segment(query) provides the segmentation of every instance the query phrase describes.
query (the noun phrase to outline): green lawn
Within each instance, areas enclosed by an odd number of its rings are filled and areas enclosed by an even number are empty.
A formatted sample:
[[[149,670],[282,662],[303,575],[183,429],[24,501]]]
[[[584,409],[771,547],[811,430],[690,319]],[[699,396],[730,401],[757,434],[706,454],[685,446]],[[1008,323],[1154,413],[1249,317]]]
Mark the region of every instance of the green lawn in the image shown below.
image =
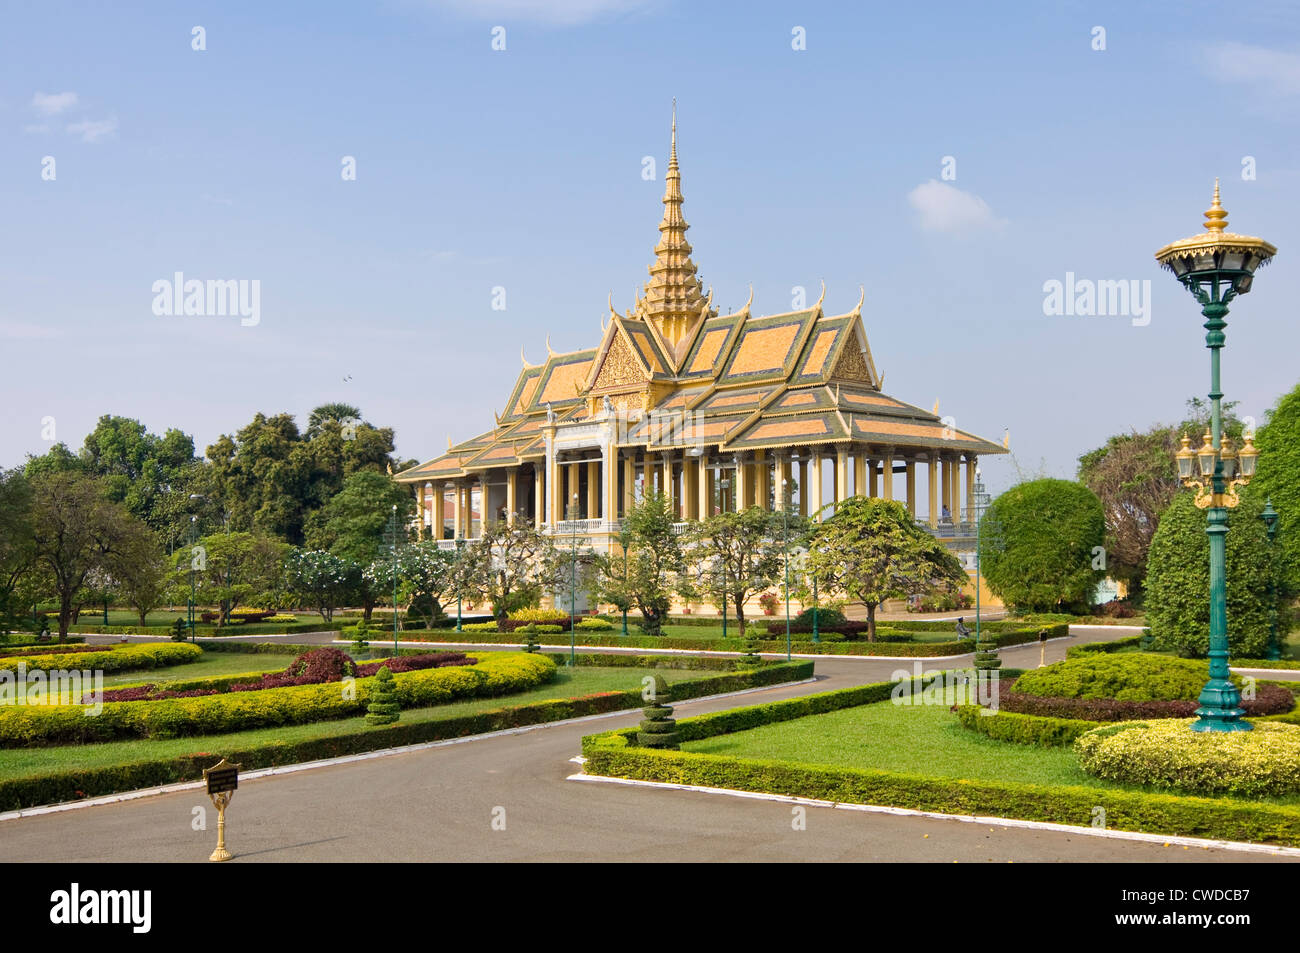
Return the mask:
[[[1082,772],[1070,747],[1044,748],[1001,742],[963,728],[945,705],[903,706],[882,702],[788,721],[684,744],[684,751],[740,757],[772,759],[954,778],[1135,790],[1142,788],[1100,780]],[[1268,799],[1269,803],[1300,804],[1300,795]]]
[[[60,771],[109,767],[134,761],[160,759],[202,752],[219,754],[224,750],[249,747],[275,741],[292,742],[360,731],[366,727],[363,716],[351,718],[214,735],[162,740],[138,740],[57,747],[0,750],[0,777],[18,778]],[[402,710],[401,721],[406,723],[436,720],[551,699],[570,698],[603,691],[640,690],[647,669],[628,667],[578,667],[572,671],[561,667],[554,681],[525,691],[504,696],[476,699],[425,708]],[[710,676],[711,672],[667,669],[652,670],[670,683]],[[249,667],[232,671],[251,671],[269,656],[237,655]],[[178,668],[197,669],[202,662]]]

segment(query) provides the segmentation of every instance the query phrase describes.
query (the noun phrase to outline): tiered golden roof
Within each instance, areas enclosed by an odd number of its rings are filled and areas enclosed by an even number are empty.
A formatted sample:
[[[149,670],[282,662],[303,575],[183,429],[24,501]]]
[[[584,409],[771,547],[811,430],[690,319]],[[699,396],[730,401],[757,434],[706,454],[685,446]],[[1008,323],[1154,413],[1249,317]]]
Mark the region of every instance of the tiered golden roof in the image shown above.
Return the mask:
[[[852,310],[835,316],[824,313],[825,288],[813,307],[781,314],[753,316],[750,299],[738,312],[719,316],[703,291],[685,234],[674,114],[664,213],[651,278],[633,309],[619,315],[611,304],[598,347],[561,354],[550,352],[542,365],[525,364],[493,429],[449,448],[448,453],[399,474],[401,483],[439,481],[493,468],[545,460],[548,413],[559,426],[602,416],[610,409],[630,419],[623,446],[669,449],[656,443],[662,434],[724,452],[812,445],[871,445],[938,449],[967,454],[1004,454],[1004,447],[946,425],[938,416],[884,394],[862,322],[863,293]],[[663,426],[664,418],[677,418],[680,427]]]

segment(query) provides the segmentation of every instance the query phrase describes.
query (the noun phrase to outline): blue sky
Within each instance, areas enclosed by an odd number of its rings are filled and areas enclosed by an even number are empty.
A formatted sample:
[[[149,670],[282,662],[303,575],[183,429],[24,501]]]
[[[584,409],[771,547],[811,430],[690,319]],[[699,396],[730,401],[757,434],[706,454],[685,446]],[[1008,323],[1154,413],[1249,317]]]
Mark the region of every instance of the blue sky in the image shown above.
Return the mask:
[[[424,459],[490,426],[518,371],[521,343],[529,359],[596,344],[608,294],[621,312],[644,280],[657,236],[672,96],[678,99],[679,149],[694,258],[721,311],[741,307],[753,282],[756,314],[789,311],[794,285],[815,300],[824,279],[828,311],[848,311],[866,285],[865,325],[887,393],[956,418],[956,426],[999,441],[1008,427],[1015,456],[986,462],[986,479],[996,491],[1023,473],[1073,476],[1077,456],[1116,431],[1180,418],[1184,400],[1207,390],[1207,359],[1195,303],[1152,259],[1162,244],[1198,231],[1217,175],[1232,229],[1270,239],[1281,252],[1230,314],[1223,384],[1241,413],[1258,417],[1299,378],[1292,292],[1300,237],[1300,13],[1277,1],[1226,10],[1210,3],[1045,3],[889,5],[593,0],[397,1],[373,4],[11,4],[0,37],[0,382],[0,466],[47,448],[41,419],[54,417],[57,438],[77,447],[100,413],[139,417],[155,432],[179,426],[202,447],[261,412],[305,414],[327,400],[355,403],[372,422],[397,428],[399,454]],[[154,315],[152,284],[180,270],[188,277],[260,280],[261,319]],[[1044,282],[1078,279],[1151,281],[1151,318],[1044,316]],[[342,156],[356,157],[356,181],[340,178]],[[647,154],[659,163],[654,182],[640,175]],[[956,179],[941,179],[943,156],[956,159]],[[204,27],[206,50],[191,49],[193,26]],[[505,27],[506,50],[491,49],[495,26]],[[41,179],[44,156],[56,160],[54,181]],[[506,288],[506,310],[491,308],[496,286]],[[1254,157],[1255,179],[1242,179],[1243,158]],[[796,26],[806,34],[806,50],[791,49]]]

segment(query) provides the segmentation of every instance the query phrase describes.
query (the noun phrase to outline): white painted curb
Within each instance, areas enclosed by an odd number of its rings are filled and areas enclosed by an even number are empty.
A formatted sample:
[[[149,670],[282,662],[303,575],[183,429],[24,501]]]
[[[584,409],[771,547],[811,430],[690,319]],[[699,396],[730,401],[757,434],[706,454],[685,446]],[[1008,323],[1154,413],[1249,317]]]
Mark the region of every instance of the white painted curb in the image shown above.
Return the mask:
[[[989,816],[955,815],[894,807],[835,802],[758,792],[600,776],[580,773],[568,776],[567,780],[576,781],[599,782],[710,794],[861,812],[916,817],[1035,830],[1182,846],[1220,849],[1254,853],[1262,853],[1300,858],[1300,848],[1280,847],[1265,845],[1140,832],[1124,831]]]

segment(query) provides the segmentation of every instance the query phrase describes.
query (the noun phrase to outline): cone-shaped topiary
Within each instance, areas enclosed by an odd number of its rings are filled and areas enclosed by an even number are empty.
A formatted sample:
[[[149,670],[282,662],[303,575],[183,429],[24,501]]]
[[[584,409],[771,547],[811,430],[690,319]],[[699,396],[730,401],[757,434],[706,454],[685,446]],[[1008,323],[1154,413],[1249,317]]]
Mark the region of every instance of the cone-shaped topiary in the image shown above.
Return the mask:
[[[535,653],[539,651],[540,647],[536,639],[537,627],[535,623],[530,623],[523,628],[527,639],[527,643],[524,650],[529,653]]]
[[[668,685],[662,676],[654,675],[654,692],[651,705],[643,709],[645,719],[640,722],[637,741],[642,748],[675,749],[679,748],[676,721],[672,718],[673,708],[665,703],[671,694]]]
[[[761,663],[761,657],[758,652],[758,641],[755,635],[756,625],[746,625],[743,630],[741,638],[744,652],[738,661],[740,665],[755,666]]]
[[[400,707],[397,700],[393,676],[388,667],[384,665],[376,674],[365,719],[366,723],[373,726],[386,725],[398,721],[400,714]]]

